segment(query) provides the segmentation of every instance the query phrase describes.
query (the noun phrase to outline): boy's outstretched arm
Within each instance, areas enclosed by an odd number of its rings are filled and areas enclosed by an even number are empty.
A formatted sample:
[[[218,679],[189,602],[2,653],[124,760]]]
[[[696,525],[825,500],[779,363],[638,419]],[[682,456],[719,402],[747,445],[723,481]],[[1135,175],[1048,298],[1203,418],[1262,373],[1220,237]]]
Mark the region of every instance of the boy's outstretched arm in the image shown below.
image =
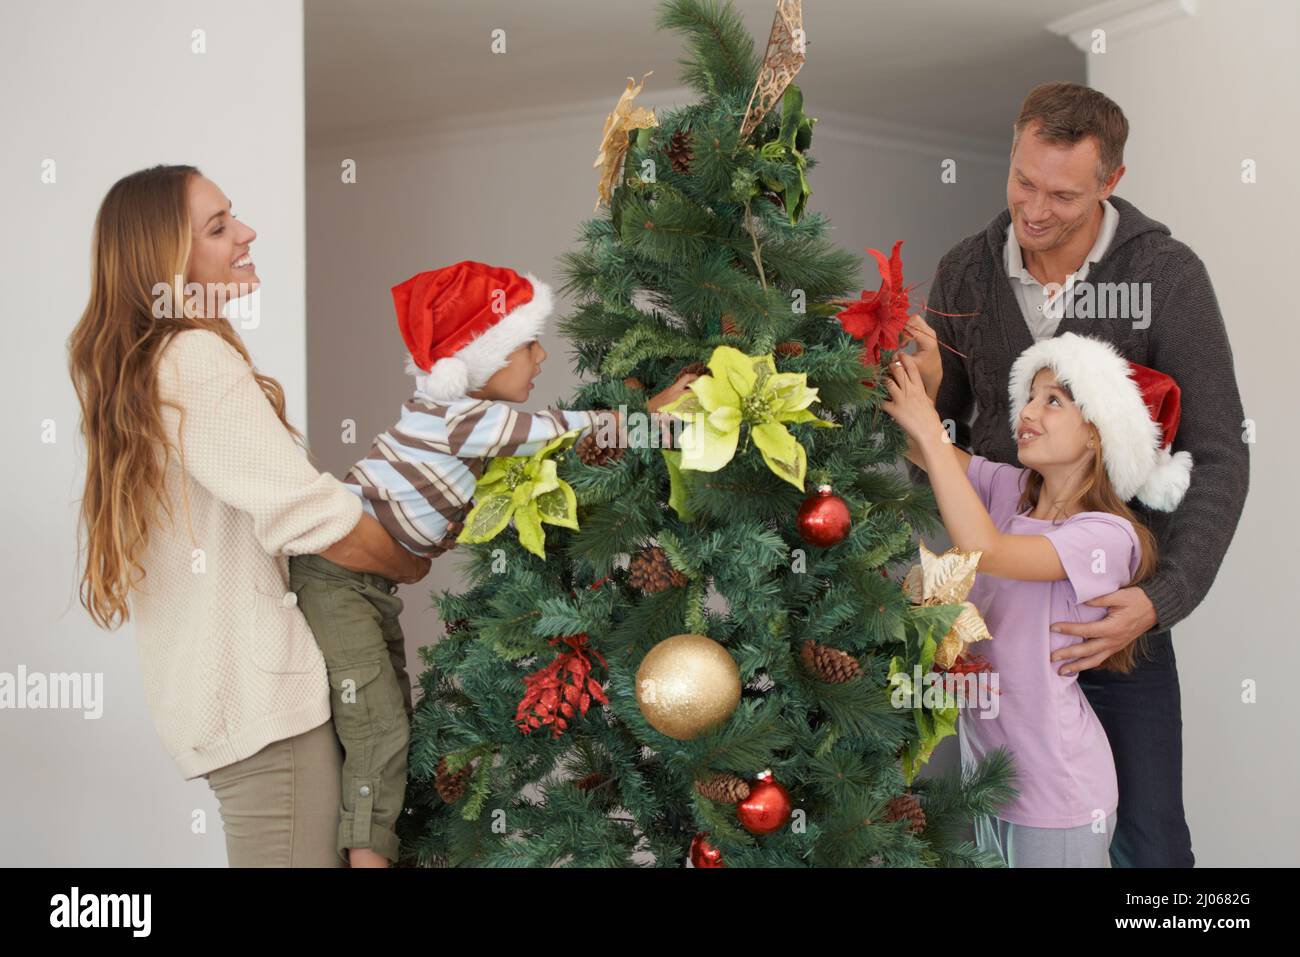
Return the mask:
[[[617,412],[610,410],[575,411],[551,408],[539,413],[519,412],[503,402],[489,401],[447,421],[447,431],[451,454],[464,458],[488,458],[502,456],[525,456],[533,454],[564,433],[575,429],[586,430],[598,428],[607,417],[610,426],[616,433],[619,425]],[[680,395],[696,375],[688,374],[679,377],[673,385],[651,397],[647,407],[653,411]]]

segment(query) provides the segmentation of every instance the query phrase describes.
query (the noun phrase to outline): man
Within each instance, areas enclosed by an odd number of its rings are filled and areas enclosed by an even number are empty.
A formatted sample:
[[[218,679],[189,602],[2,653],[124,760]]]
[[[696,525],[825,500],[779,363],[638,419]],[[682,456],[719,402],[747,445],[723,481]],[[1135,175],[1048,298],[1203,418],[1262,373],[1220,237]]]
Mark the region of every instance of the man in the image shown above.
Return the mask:
[[[1159,564],[1154,576],[1091,602],[1108,608],[1107,616],[1092,624],[1058,623],[1053,628],[1086,639],[1051,655],[1062,673],[1079,672],[1079,681],[1108,735],[1118,775],[1119,805],[1111,855],[1114,866],[1193,866],[1194,859],[1183,807],[1180,693],[1170,630],[1201,602],[1213,582],[1240,517],[1249,481],[1249,456],[1242,434],[1244,417],[1225,326],[1205,266],[1192,250],[1113,191],[1121,178],[1128,123],[1119,107],[1101,93],[1077,84],[1055,83],[1035,86],[1024,102],[1014,128],[1007,192],[1007,207],[987,228],[955,245],[942,259],[928,301],[927,319],[939,337],[968,358],[941,349],[944,376],[935,402],[942,419],[954,421],[958,445],[993,460],[1019,465],[1009,421],[1008,378],[1013,359],[1037,340],[1069,331],[1110,340],[1127,359],[1171,375],[1181,387],[1182,417],[1174,445],[1191,453],[1194,463],[1190,487],[1176,512],[1156,512],[1133,500],[1129,505],[1158,538]],[[1152,656],[1127,675],[1096,669],[1098,664],[1145,633]]]

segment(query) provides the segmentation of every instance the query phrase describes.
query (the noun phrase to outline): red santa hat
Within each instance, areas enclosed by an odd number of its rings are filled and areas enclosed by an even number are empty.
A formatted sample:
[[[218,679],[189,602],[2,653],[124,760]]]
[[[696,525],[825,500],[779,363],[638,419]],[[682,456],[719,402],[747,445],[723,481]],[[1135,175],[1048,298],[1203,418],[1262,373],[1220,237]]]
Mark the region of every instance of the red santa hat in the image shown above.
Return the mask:
[[[391,288],[400,331],[409,352],[406,370],[417,378],[417,389],[435,400],[450,401],[482,387],[494,373],[508,364],[509,355],[518,347],[541,336],[554,302],[550,288],[534,276],[469,260],[418,274]]]
[[[1126,360],[1110,342],[1069,332],[1036,342],[1015,360],[1009,378],[1012,435],[1016,435],[1036,372],[1050,366],[1059,381],[1068,388],[1084,419],[1093,424],[1100,433],[1104,466],[1117,495],[1126,502],[1135,497],[1151,508],[1166,512],[1175,510],[1189,485],[1193,462],[1190,452],[1171,450],[1180,419],[1180,390],[1176,382],[1164,373]]]

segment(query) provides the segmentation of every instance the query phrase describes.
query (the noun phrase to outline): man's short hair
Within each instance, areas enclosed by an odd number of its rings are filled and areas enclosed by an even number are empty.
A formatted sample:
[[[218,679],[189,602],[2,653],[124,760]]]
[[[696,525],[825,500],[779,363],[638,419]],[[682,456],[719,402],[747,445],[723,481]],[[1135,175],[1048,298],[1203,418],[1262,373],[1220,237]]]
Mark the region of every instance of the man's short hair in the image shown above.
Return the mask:
[[[1123,163],[1123,151],[1128,133],[1128,121],[1117,104],[1100,92],[1080,84],[1057,82],[1041,84],[1033,88],[1025,98],[1014,126],[1013,152],[1021,134],[1031,122],[1037,120],[1041,124],[1035,134],[1050,143],[1072,145],[1089,136],[1096,136],[1099,147],[1098,181],[1104,183]]]

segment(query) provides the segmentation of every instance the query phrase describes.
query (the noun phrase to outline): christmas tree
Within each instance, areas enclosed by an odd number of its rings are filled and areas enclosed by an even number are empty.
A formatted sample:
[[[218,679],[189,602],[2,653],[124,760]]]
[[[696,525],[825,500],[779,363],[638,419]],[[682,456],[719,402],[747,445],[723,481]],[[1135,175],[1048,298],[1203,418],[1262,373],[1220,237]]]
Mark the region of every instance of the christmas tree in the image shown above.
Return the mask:
[[[857,289],[861,260],[830,243],[828,219],[807,208],[813,125],[792,78],[805,57],[799,3],[781,0],[764,57],[731,7],[706,0],[669,0],[658,22],[685,37],[684,79],[700,100],[658,117],[633,101],[642,88],[632,82],[606,123],[598,215],[586,223],[562,270],[576,306],[560,325],[575,349],[575,372],[586,378],[566,406],[645,412],[646,398],[690,367],[703,374],[670,409],[687,427],[664,449],[657,426],[635,429],[629,413],[627,448],[591,433],[575,446],[572,435],[527,460],[495,460],[483,474],[460,553],[469,589],[433,595],[448,634],[421,650],[423,696],[413,717],[407,811],[399,825],[407,861],[423,865],[526,866],[939,866],[988,864],[962,833],[973,815],[991,813],[1008,797],[1012,770],[1001,752],[967,774],[928,779],[916,774],[939,738],[952,733],[956,709],[915,696],[901,707],[896,697],[949,651],[962,605],[908,588],[890,570],[916,556],[913,533],[938,527],[932,493],[897,470],[907,439],[879,407],[878,369],[900,343],[888,317],[907,305],[900,279],[856,303],[858,319],[844,319],[846,297]],[[884,312],[876,336],[862,334],[860,313]]]

